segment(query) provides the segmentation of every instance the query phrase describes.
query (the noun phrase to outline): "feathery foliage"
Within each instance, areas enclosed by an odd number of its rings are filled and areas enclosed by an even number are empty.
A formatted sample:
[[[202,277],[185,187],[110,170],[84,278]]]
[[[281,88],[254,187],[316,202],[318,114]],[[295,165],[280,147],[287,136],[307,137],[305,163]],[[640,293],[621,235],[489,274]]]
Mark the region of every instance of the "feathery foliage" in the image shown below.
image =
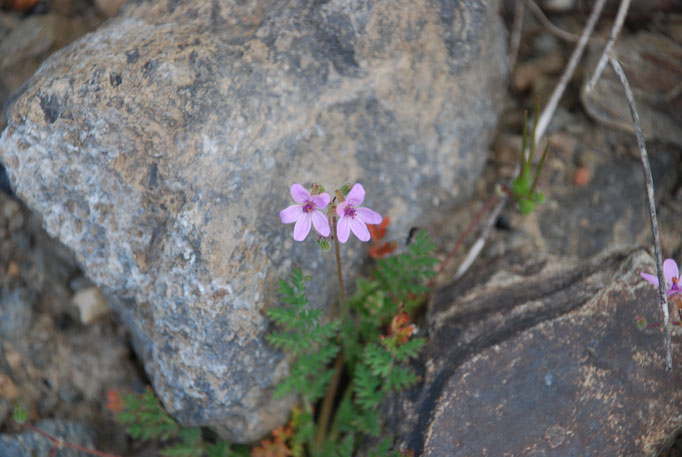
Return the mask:
[[[408,363],[416,357],[424,342],[421,338],[409,338],[415,327],[409,323],[408,313],[422,303],[429,291],[425,284],[434,274],[432,267],[438,262],[433,253],[435,246],[424,232],[419,232],[404,253],[376,260],[376,266],[368,278],[358,278],[355,292],[348,302],[350,313],[341,319],[322,324],[322,311],[309,307],[305,294],[305,283],[308,279],[299,268],[294,268],[288,281],[279,281],[279,292],[284,306],[268,310],[268,314],[281,328],[267,337],[271,344],[286,351],[292,358],[290,374],[277,388],[276,395],[298,394],[303,403],[294,421],[305,426],[294,427],[292,438],[292,455],[347,457],[352,456],[356,446],[367,436],[379,437],[381,433],[379,407],[388,394],[407,388],[417,382],[418,378]],[[344,357],[345,389],[336,409],[323,443],[314,442],[312,437],[319,434],[313,419],[313,406],[324,394],[334,374],[330,365],[341,349]],[[378,456],[392,457],[402,455],[391,450],[391,440],[381,443],[374,453]]]
[[[275,395],[278,398],[294,393],[302,396],[313,403],[323,396],[327,385],[333,376],[333,369],[326,367],[339,352],[339,345],[334,342],[340,323],[335,320],[325,324],[321,323],[322,310],[307,308],[308,301],[304,294],[305,283],[311,279],[303,274],[301,268],[294,268],[288,282],[280,280],[278,290],[285,306],[280,308],[272,308],[267,311],[268,316],[282,327],[281,331],[267,335],[268,341],[276,347],[289,353],[294,359],[291,364],[289,376],[276,388]]]
[[[249,455],[246,446],[232,446],[228,441],[218,441],[214,443],[205,442],[202,437],[200,429],[195,427],[182,427],[171,417],[166,413],[151,389],[147,388],[142,394],[114,394],[118,412],[116,419],[119,423],[125,426],[127,432],[132,438],[142,440],[157,440],[166,442],[166,446],[159,452],[162,457],[245,457]]]

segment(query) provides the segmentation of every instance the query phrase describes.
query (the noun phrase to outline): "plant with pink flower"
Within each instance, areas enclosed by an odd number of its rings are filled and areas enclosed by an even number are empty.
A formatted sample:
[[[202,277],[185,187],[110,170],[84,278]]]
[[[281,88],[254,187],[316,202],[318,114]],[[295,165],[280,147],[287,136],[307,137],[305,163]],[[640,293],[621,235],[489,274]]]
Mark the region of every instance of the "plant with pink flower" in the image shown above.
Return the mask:
[[[336,213],[340,218],[338,222],[337,231],[338,241],[344,243],[348,240],[351,230],[359,240],[365,242],[370,240],[370,234],[366,224],[380,224],[382,221],[382,216],[378,213],[368,208],[358,206],[363,202],[365,195],[365,190],[361,184],[356,183],[349,192],[344,201],[336,206]]]
[[[295,223],[293,237],[297,241],[303,241],[307,236],[312,225],[324,238],[330,236],[330,226],[324,211],[329,204],[331,199],[328,193],[312,194],[300,184],[296,183],[291,186],[290,191],[292,197],[297,203],[286,208],[279,213],[282,223]]]
[[[682,286],[678,266],[676,262],[673,259],[669,258],[663,262],[663,274],[665,281],[665,287],[668,299],[670,299],[677,295],[682,295]],[[659,282],[657,276],[643,272],[639,274],[647,281],[657,287],[659,286]]]
[[[668,300],[676,306],[680,320],[676,324],[682,326],[682,285],[678,266],[674,260],[668,257],[663,263],[663,274],[665,282],[665,289]],[[657,276],[642,272],[639,274],[648,282],[657,287],[659,286],[659,282]]]

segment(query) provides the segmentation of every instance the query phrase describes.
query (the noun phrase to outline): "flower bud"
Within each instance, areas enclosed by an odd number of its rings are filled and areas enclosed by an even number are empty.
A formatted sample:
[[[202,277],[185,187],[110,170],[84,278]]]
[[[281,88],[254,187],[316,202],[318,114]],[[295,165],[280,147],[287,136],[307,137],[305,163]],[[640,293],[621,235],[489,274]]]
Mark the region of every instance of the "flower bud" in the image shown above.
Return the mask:
[[[345,183],[339,188],[337,192],[340,192],[344,197],[350,192],[351,188],[351,183],[347,183],[349,182]],[[344,199],[340,200],[343,201]]]
[[[318,238],[316,241],[318,245],[322,250],[322,251],[327,252],[331,249],[331,244],[329,239],[325,237],[321,237],[323,238]]]
[[[312,184],[311,195],[317,195],[321,193],[325,192],[325,191],[324,187],[320,184],[316,182]]]

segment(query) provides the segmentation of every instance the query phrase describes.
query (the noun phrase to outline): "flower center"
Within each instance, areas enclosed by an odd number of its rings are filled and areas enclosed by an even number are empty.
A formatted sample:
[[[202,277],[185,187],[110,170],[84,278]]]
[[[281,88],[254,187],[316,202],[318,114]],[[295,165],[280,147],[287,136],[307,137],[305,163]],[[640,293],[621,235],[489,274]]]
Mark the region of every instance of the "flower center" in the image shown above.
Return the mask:
[[[314,209],[314,204],[311,202],[310,201],[306,201],[305,205],[303,207],[303,212],[305,213],[309,213],[313,211]]]
[[[350,206],[346,206],[345,210],[344,211],[344,216],[348,216],[352,218],[355,216],[356,212],[355,208],[354,208]]]

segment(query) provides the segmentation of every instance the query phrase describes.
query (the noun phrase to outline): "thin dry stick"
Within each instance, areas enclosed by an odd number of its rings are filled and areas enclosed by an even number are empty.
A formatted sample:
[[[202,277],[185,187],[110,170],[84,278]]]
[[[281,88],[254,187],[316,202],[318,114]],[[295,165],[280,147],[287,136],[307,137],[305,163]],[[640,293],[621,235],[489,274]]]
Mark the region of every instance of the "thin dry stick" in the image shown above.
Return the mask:
[[[560,38],[570,42],[577,42],[580,37],[572,33],[566,31],[554,25],[544,14],[541,8],[532,0],[522,0],[540,23],[551,33],[559,37]]]
[[[537,144],[544,133],[555,111],[559,101],[567,85],[570,80],[583,53],[586,45],[591,35],[598,20],[606,0],[597,0],[595,3],[587,23],[576,46],[564,71],[547,104],[540,117],[534,140]]]
[[[631,0],[621,0],[618,12],[608,41],[599,61],[592,77],[587,85],[586,90],[589,92],[593,90],[598,81],[610,55],[611,55],[613,47],[618,36],[623,26]]]
[[[469,250],[464,260],[460,265],[455,275],[455,280],[460,278],[468,270],[475,260],[484,246],[486,240],[489,235],[491,229],[505,205],[508,199],[506,194],[498,203],[491,213],[481,234],[479,237]]]
[[[448,253],[445,258],[440,264],[440,266],[436,273],[427,286],[431,289],[435,283],[437,276],[441,274],[445,269],[464,242],[464,241],[479,223],[482,218],[490,209],[497,198],[497,195],[492,194],[484,206],[475,216],[473,221],[469,225],[465,231],[457,240],[453,248]]]
[[[519,49],[523,26],[523,5],[522,0],[516,0],[515,5],[514,16],[510,41],[510,45],[507,59],[509,72],[512,72],[515,66]]]
[[[664,316],[664,341],[666,364],[666,370],[672,370],[671,339],[671,333],[672,329],[670,321],[669,310],[669,306],[665,289],[665,280],[663,276],[662,264],[663,264],[656,213],[654,194],[653,181],[644,139],[640,124],[640,120],[636,108],[633,94],[624,72],[620,64],[613,56],[609,56],[609,62],[618,76],[624,88],[634,126],[638,144],[641,153],[641,157],[645,179],[651,226],[652,226],[652,231],[656,261],[657,273],[659,284],[659,300]]]

